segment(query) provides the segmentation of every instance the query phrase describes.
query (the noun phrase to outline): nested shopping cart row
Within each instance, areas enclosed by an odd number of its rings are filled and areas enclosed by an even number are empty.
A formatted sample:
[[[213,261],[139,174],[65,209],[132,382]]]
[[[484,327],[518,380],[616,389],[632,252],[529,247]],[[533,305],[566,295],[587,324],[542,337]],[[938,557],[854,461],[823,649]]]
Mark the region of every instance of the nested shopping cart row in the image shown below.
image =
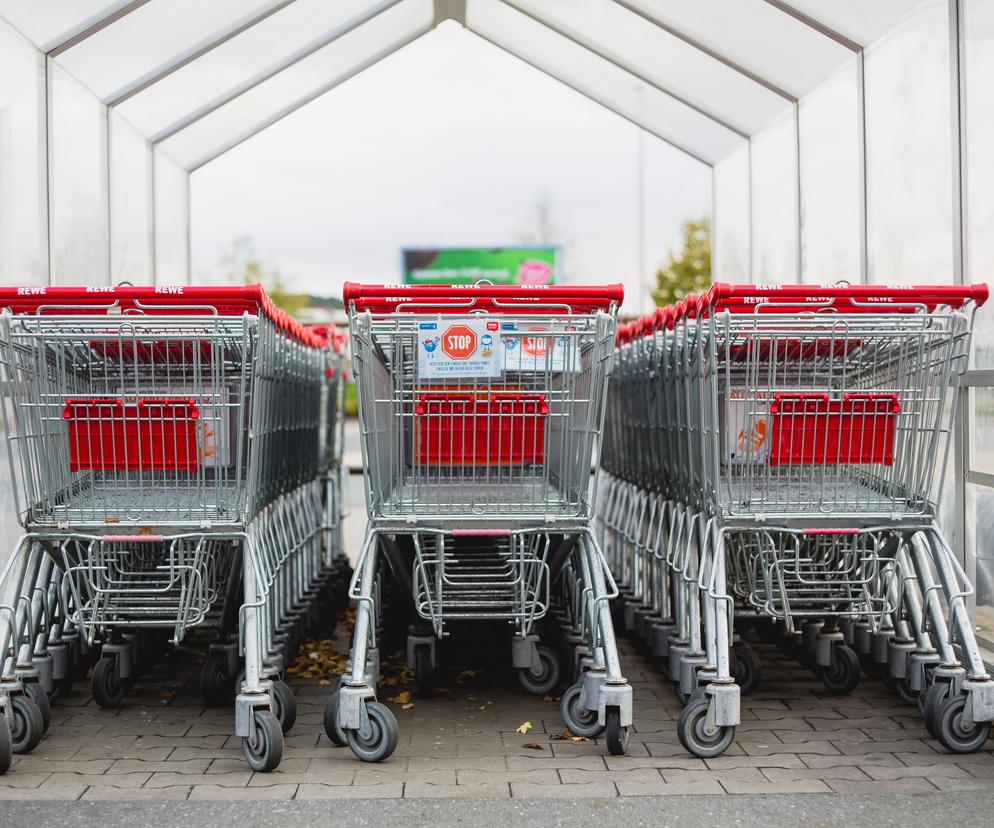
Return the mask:
[[[698,756],[717,756],[731,743],[739,716],[739,696],[759,681],[759,662],[736,632],[747,624],[777,631],[784,647],[815,670],[830,692],[849,692],[864,671],[880,674],[904,699],[919,702],[929,729],[951,751],[979,750],[994,718],[994,685],[984,668],[965,604],[972,588],[936,523],[960,374],[967,366],[973,313],[987,298],[987,286],[763,286],[719,284],[620,328],[608,408],[598,520],[602,544],[622,589],[622,621],[674,682],[686,705],[677,727],[683,746]]]
[[[304,328],[277,309],[260,288],[0,288],[0,363],[11,477],[18,515],[25,530],[0,579],[9,603],[0,608],[0,651],[5,655],[0,685],[0,763],[8,767],[11,753],[31,750],[47,727],[47,705],[91,664],[93,697],[105,708],[120,704],[134,676],[164,647],[179,644],[195,628],[212,627],[214,636],[201,673],[201,690],[207,704],[235,703],[235,733],[242,737],[246,759],[252,768],[269,771],[281,761],[283,732],[293,725],[295,703],[282,678],[316,604],[336,578],[348,574],[335,538],[339,528],[343,341],[333,330]]]
[[[346,284],[345,292],[358,398],[368,526],[350,591],[358,609],[349,667],[327,705],[325,728],[332,742],[348,745],[361,760],[378,761],[393,753],[399,733],[395,717],[375,699],[379,672],[379,636],[386,594],[405,603],[410,620],[407,653],[418,695],[429,695],[436,661],[436,640],[461,627],[467,635],[480,634],[466,622],[504,622],[511,631],[510,658],[524,689],[541,695],[555,688],[564,669],[573,682],[561,708],[572,731],[605,738],[612,753],[625,752],[632,714],[631,689],[622,675],[608,604],[617,593],[591,525],[596,493],[590,473],[599,449],[621,287],[435,286],[377,286]],[[563,659],[549,643],[554,637],[564,645]]]

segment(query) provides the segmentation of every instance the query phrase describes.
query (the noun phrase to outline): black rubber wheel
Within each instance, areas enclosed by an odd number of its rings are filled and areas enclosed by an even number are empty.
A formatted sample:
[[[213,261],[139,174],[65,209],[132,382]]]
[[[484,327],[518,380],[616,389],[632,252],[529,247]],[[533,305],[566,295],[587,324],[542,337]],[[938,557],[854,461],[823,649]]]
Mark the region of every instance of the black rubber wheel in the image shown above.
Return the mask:
[[[934,738],[940,738],[935,729],[935,725],[938,719],[939,710],[951,693],[949,681],[937,680],[931,683],[924,695],[924,700],[920,706],[921,712],[927,729]]]
[[[917,703],[918,693],[910,689],[906,678],[895,678],[889,675],[885,672],[882,672],[880,677],[883,684],[905,704],[914,705]]]
[[[119,708],[126,694],[129,682],[121,678],[119,671],[117,656],[102,656],[94,665],[91,678],[91,691],[94,699],[101,708],[108,709]]]
[[[666,679],[670,679],[669,661],[668,657],[658,657],[655,661],[655,665],[660,674]]]
[[[13,741],[10,723],[5,715],[0,714],[0,774],[4,774],[11,768],[13,753]]]
[[[347,730],[346,735],[348,745],[357,758],[365,762],[379,762],[389,757],[396,749],[399,737],[399,727],[393,713],[384,705],[375,701],[369,701],[365,703],[371,731],[367,738],[363,738],[358,730]]]
[[[346,736],[339,726],[338,722],[339,700],[339,692],[337,690],[330,694],[325,708],[323,720],[325,732],[328,738],[334,746],[341,747],[347,744]]]
[[[819,666],[815,668],[816,675],[823,683],[827,692],[832,695],[842,696],[851,693],[858,685],[861,675],[861,667],[859,658],[855,652],[846,645],[840,644],[833,647],[831,664],[827,667]]]
[[[35,682],[24,683],[25,693],[33,700],[41,713],[43,725],[43,732],[47,734],[51,721],[51,708],[48,696],[39,683]]]
[[[13,716],[10,725],[12,740],[12,752],[19,755],[29,753],[39,744],[44,733],[41,712],[33,701],[27,695],[17,695],[10,698]]]
[[[963,727],[962,716],[967,700],[966,694],[958,694],[947,698],[937,707],[933,728],[936,738],[951,753],[961,754],[974,753],[982,748],[991,734],[991,722],[976,722],[969,728]]]
[[[738,642],[732,646],[733,654],[734,668],[732,675],[739,687],[741,695],[748,695],[756,689],[761,681],[762,669],[760,660],[754,651],[745,642]]]
[[[282,732],[286,734],[291,730],[296,721],[297,715],[297,704],[293,692],[286,683],[276,678],[273,682],[273,692],[274,712],[280,724]]]
[[[714,758],[724,753],[734,740],[735,726],[717,726],[714,734],[705,733],[706,718],[711,700],[706,696],[694,700],[686,706],[679,716],[677,727],[679,740],[688,753],[699,758]]]
[[[414,692],[417,699],[431,699],[434,685],[434,671],[431,654],[431,646],[427,644],[419,644],[414,647]]]
[[[882,677],[884,670],[884,666],[882,663],[875,661],[871,654],[867,653],[858,655],[858,657],[862,671],[869,677],[876,678]]]
[[[691,701],[692,693],[688,694],[682,690],[680,682],[676,682],[673,686],[675,695],[681,706],[685,706]]]
[[[590,710],[580,704],[580,699],[582,688],[582,684],[572,684],[563,694],[560,705],[561,716],[569,731],[575,735],[593,739],[599,735],[606,729],[598,723],[598,712]]]
[[[269,710],[255,710],[254,715],[255,731],[253,737],[243,737],[242,742],[244,756],[251,769],[257,772],[269,772],[276,768],[281,762],[284,744],[283,735],[279,722],[275,715]]]
[[[73,676],[69,676],[59,679],[53,679],[53,688],[47,693],[50,704],[55,704],[61,699],[70,695],[73,689],[74,681]]]
[[[621,756],[627,753],[629,742],[630,726],[620,726],[620,709],[616,706],[608,706],[605,712],[605,738],[609,754],[616,756]]]
[[[543,695],[548,693],[558,685],[560,677],[560,666],[555,651],[548,647],[540,646],[537,648],[540,663],[538,668],[522,669],[518,670],[518,680],[523,689],[534,695]]]
[[[224,653],[218,652],[208,653],[200,672],[200,693],[206,707],[224,707],[231,704],[236,694],[233,678],[227,674],[227,664],[228,660]]]

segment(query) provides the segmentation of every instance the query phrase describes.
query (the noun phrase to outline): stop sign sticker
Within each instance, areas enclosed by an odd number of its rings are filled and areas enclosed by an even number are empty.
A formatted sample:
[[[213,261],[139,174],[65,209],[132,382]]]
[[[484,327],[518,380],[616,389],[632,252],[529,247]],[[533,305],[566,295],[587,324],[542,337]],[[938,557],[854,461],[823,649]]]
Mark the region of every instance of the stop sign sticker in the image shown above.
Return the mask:
[[[443,320],[435,322],[421,322],[418,326],[418,370],[420,378],[431,379],[477,377],[500,377],[503,366],[504,343],[493,321],[471,319],[465,321]]]
[[[522,337],[522,348],[525,353],[532,357],[539,358],[544,358],[547,352],[549,332],[546,328],[538,327],[533,327],[528,329],[528,334]]]
[[[441,348],[443,353],[451,359],[456,360],[467,360],[473,355],[477,348],[477,333],[466,324],[456,324],[448,327],[441,336]]]

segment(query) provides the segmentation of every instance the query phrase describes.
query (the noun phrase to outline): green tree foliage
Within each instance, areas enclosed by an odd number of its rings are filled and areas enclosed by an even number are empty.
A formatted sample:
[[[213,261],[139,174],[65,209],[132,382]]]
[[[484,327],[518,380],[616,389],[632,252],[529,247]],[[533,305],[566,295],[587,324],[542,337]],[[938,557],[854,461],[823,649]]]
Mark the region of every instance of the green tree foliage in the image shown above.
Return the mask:
[[[254,246],[249,238],[242,236],[234,241],[231,251],[222,258],[220,263],[230,282],[244,284],[262,284],[267,293],[276,305],[292,316],[297,315],[301,310],[309,305],[310,299],[309,295],[296,293],[289,290],[283,277],[279,270],[266,268],[255,255]]]
[[[698,221],[687,221],[682,228],[683,239],[682,248],[679,254],[670,253],[669,261],[658,270],[656,276],[656,287],[651,293],[653,299],[658,306],[676,303],[689,294],[707,289],[711,283],[711,226],[710,219],[705,218]]]

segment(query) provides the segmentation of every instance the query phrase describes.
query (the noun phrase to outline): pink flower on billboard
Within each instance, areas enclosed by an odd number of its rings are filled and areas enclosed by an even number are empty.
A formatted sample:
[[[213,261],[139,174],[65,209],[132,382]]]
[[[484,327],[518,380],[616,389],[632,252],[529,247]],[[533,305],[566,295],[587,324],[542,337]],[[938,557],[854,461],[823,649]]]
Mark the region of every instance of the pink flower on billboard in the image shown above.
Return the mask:
[[[551,284],[553,280],[553,268],[551,264],[546,262],[535,260],[524,260],[519,266],[517,274],[517,280],[519,284],[528,285],[540,285]]]

